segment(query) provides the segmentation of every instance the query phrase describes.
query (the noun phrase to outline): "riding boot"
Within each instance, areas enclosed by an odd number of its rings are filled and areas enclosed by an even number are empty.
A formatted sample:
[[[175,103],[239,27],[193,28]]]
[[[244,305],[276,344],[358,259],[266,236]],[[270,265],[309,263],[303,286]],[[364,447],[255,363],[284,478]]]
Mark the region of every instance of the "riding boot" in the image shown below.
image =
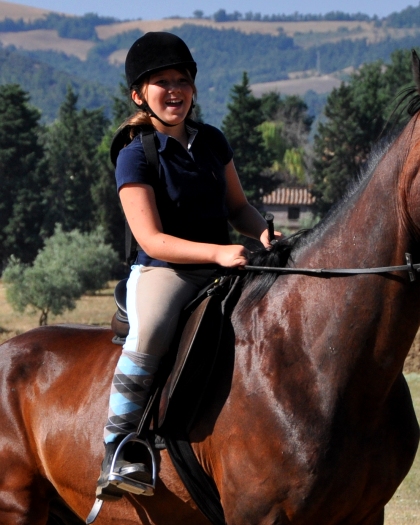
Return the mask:
[[[148,401],[150,388],[159,363],[159,358],[152,355],[123,351],[116,368],[112,384],[109,407],[108,420],[104,430],[105,456],[102,464],[96,492],[97,498],[105,500],[112,500],[119,499],[125,491],[139,493],[137,489],[141,489],[144,483],[150,484],[151,480],[150,469],[143,463],[132,462],[133,450],[130,450],[130,457],[126,450],[128,443],[124,448],[117,459],[113,473],[129,479],[129,484],[123,489],[115,482],[109,479],[111,472],[111,466],[117,448],[123,439],[132,432],[136,432]],[[132,484],[133,490],[129,489]]]

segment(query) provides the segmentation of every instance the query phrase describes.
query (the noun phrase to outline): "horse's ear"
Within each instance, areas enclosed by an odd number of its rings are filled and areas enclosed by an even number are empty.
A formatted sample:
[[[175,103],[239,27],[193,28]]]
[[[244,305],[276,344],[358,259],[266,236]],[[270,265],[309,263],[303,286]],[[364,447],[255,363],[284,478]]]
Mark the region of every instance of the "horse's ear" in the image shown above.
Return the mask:
[[[417,91],[420,95],[420,60],[415,50],[413,48],[412,51],[412,72],[414,81],[416,85]]]

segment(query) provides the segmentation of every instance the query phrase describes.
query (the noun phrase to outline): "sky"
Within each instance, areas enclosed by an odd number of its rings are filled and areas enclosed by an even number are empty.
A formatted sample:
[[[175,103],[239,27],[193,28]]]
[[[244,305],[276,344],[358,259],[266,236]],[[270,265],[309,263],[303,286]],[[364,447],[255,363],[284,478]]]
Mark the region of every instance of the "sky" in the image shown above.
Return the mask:
[[[6,0],[10,3],[20,4],[76,15],[83,15],[87,13],[96,13],[101,16],[111,16],[120,20],[139,19],[149,20],[166,18],[171,16],[192,17],[195,10],[202,10],[205,16],[209,16],[221,9],[225,9],[228,14],[237,11],[244,14],[250,11],[264,15],[279,14],[290,14],[297,12],[303,14],[323,14],[333,11],[341,11],[352,14],[359,12],[372,16],[376,15],[380,18],[384,17],[395,11],[399,12],[409,6],[418,7],[418,1],[406,2],[395,2],[395,0],[348,0],[342,3],[335,0],[295,0],[291,1],[265,0],[117,0]]]

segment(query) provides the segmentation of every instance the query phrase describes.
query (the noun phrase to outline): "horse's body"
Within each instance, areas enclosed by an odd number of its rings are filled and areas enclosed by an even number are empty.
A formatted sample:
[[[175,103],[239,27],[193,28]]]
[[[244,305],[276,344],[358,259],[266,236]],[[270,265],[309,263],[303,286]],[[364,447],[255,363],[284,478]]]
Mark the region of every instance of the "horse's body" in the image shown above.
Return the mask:
[[[223,335],[221,352],[209,390],[190,437],[198,459],[218,487],[227,525],[382,525],[385,506],[409,470],[416,453],[419,431],[408,389],[402,374],[403,364],[420,322],[420,282],[410,283],[407,273],[327,278],[289,274],[279,277],[263,296],[249,304],[250,298],[265,277],[259,277],[246,286]],[[55,516],[66,511],[57,501],[63,501],[79,516],[85,518],[90,509],[103,452],[102,433],[112,375],[120,349],[111,344],[110,331],[84,327],[49,327],[28,332],[5,343],[0,349],[0,524],[5,525],[46,525],[49,501]],[[415,116],[376,167],[332,216],[298,244],[292,253],[295,266],[349,268],[404,264],[406,251],[412,254],[414,262],[420,262],[420,119]],[[196,509],[164,451],[159,454],[159,481],[154,498],[126,496],[121,502],[105,503],[97,524],[142,525],[208,525],[208,521]],[[59,523],[79,523],[66,516]]]

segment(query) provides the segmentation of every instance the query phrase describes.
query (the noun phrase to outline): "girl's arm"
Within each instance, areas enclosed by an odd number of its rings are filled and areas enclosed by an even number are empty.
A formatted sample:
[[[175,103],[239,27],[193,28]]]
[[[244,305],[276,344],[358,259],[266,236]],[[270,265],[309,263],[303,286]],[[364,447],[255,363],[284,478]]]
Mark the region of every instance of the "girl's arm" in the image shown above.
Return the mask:
[[[233,160],[225,167],[225,172],[227,187],[227,203],[229,215],[229,221],[234,228],[240,233],[247,236],[261,241],[266,248],[270,247],[269,233],[266,221],[256,209],[248,201],[243,191]],[[279,232],[275,232],[275,238],[279,238],[283,235]]]
[[[154,192],[151,186],[143,184],[125,184],[120,190],[119,195],[129,225],[134,236],[143,249],[150,257],[172,263],[185,264],[195,264],[214,263],[227,267],[237,267],[247,264],[247,249],[240,245],[220,245],[194,242],[186,240],[163,233],[162,226],[155,200]]]

